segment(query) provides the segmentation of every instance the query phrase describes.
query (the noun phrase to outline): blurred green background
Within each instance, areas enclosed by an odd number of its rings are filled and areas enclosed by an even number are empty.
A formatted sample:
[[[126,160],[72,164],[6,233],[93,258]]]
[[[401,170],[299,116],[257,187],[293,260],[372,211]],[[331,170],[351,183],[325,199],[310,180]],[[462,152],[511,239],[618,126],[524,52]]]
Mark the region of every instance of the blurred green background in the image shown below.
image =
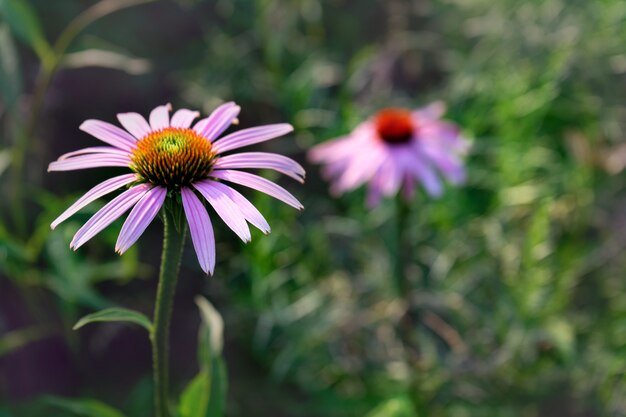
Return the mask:
[[[65,152],[97,143],[77,128],[84,119],[95,118],[113,122],[117,112],[136,111],[144,114],[165,102],[209,112],[223,100],[236,100],[242,107],[240,127],[279,122],[292,122],[296,133],[256,148],[284,153],[305,164],[309,178],[304,186],[280,179],[307,207],[302,214],[258,193],[246,192],[272,225],[272,235],[253,234],[253,242],[245,246],[220,221],[215,221],[219,260],[214,277],[204,278],[191,249],[186,252],[174,311],[172,343],[173,389],[177,394],[195,374],[199,317],[193,297],[203,293],[223,315],[228,385],[226,417],[321,417],[499,417],[516,416],[613,417],[626,415],[626,175],[626,2],[619,0],[157,0],[101,15],[69,40],[67,25],[96,2],[84,0],[0,0],[0,181],[2,189],[0,236],[0,417],[88,415],[82,410],[64,411],[45,396],[94,398],[115,406],[130,417],[151,416],[150,347],[141,329],[115,324],[94,325],[77,333],[70,329],[81,315],[115,304],[151,313],[162,233],[155,221],[132,251],[120,258],[112,251],[121,221],[75,253],[67,248],[73,232],[104,202],[94,204],[52,232],[48,224],[84,191],[118,170],[46,174],[46,164]],[[305,150],[315,144],[344,134],[382,106],[421,106],[436,99],[448,102],[447,118],[460,125],[473,144],[468,160],[468,183],[433,201],[420,192],[411,204],[405,249],[412,292],[396,297],[389,249],[394,231],[394,200],[372,210],[365,208],[363,191],[332,199],[317,167],[306,164]],[[107,0],[105,6],[130,6],[133,0]]]

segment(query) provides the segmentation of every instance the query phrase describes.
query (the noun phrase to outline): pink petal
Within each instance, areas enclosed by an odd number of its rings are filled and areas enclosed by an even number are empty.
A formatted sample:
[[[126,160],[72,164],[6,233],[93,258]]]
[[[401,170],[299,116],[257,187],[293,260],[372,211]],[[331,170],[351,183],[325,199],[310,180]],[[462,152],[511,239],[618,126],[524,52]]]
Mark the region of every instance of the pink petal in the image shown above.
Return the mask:
[[[170,123],[172,127],[185,128],[189,128],[191,125],[194,119],[200,116],[199,112],[186,109],[180,109],[173,114],[173,115]]]
[[[250,168],[271,169],[289,176],[302,183],[305,172],[303,167],[293,160],[282,155],[272,153],[256,152],[249,152],[247,153],[242,153],[221,157],[217,161],[214,166],[215,169]]]
[[[194,183],[193,185],[207,200],[226,224],[245,242],[249,242],[251,239],[250,231],[246,222],[245,218],[236,204],[231,200],[229,196],[217,187],[214,187],[215,181],[205,180]]]
[[[121,113],[117,115],[118,120],[126,130],[132,134],[135,138],[140,139],[148,135],[152,130],[150,126],[143,116],[137,113],[130,112],[128,113]]]
[[[237,117],[240,111],[240,107],[233,102],[228,102],[220,106],[208,117],[197,122],[193,129],[199,134],[211,141],[213,141],[229,127]]]
[[[345,169],[337,175],[337,179],[333,184],[331,190],[336,193],[342,193],[356,188],[368,181],[378,172],[382,164],[389,158],[389,154],[384,146],[380,146],[369,144],[364,144],[357,153],[350,157],[345,165]],[[339,164],[339,168],[344,165]]]
[[[373,209],[379,205],[382,198],[382,194],[379,186],[377,182],[374,178],[368,185],[368,189],[366,197],[366,203],[367,207]]]
[[[77,156],[87,154],[104,154],[113,155],[128,156],[132,154],[128,151],[117,148],[111,147],[106,147],[92,147],[84,148],[80,150],[71,152],[64,154],[58,158],[59,161],[68,159]]]
[[[103,121],[95,120],[86,120],[80,125],[79,129],[110,145],[121,149],[130,150],[134,148],[136,141],[129,133],[112,124]]]
[[[141,184],[131,188],[115,198],[108,203],[93,216],[78,230],[69,246],[75,250],[81,246],[126,212],[131,207],[149,190],[151,186],[147,184]]]
[[[270,140],[284,135],[293,131],[293,127],[289,124],[273,124],[245,129],[232,133],[217,141],[214,146],[215,151],[219,154],[235,149]]]
[[[111,192],[137,180],[136,174],[126,174],[111,178],[97,185],[86,193],[66,210],[56,219],[52,222],[51,227],[53,230],[59,224],[93,201]]]
[[[415,179],[411,176],[407,174],[405,176],[402,188],[402,194],[405,200],[409,202],[414,198],[415,194]]]
[[[329,163],[352,156],[356,150],[361,150],[363,146],[370,146],[372,141],[372,136],[376,134],[373,125],[367,122],[357,127],[353,133],[348,136],[335,139],[316,145],[308,152],[308,156],[311,161],[315,163]]]
[[[469,142],[462,136],[458,127],[454,124],[442,121],[433,121],[431,122],[423,123],[419,132],[418,143],[423,143],[435,146],[440,146],[452,152],[463,155],[466,154],[469,149]]]
[[[170,126],[169,113],[172,109],[171,105],[169,104],[159,106],[152,110],[149,117],[150,126],[152,131],[159,130],[166,128]]]
[[[407,172],[411,174],[415,178],[421,182],[427,193],[433,197],[439,197],[443,192],[443,185],[428,162],[428,159],[416,150],[414,150],[415,154],[414,156],[409,153],[404,154],[401,160],[399,161]]]
[[[116,251],[121,255],[133,245],[142,234],[158,213],[167,195],[167,189],[163,187],[157,186],[146,192],[133,208],[123,225],[117,240],[116,247]]]
[[[226,194],[238,207],[246,220],[266,234],[272,230],[266,220],[256,207],[240,193],[232,188],[222,183],[211,181],[211,186]]]
[[[441,101],[436,101],[424,107],[418,109],[413,112],[414,117],[418,118],[418,124],[421,119],[425,118],[428,119],[439,119],[443,116],[446,111],[446,104]]]
[[[389,159],[382,165],[378,175],[381,181],[381,189],[384,195],[387,196],[395,195],[401,187],[403,178],[406,169],[397,161],[402,158],[404,153],[411,152],[410,146],[402,145],[394,145],[389,151]]]
[[[130,163],[130,157],[126,155],[100,154],[89,154],[77,156],[67,159],[55,161],[49,164],[48,171],[63,171],[84,169],[100,167],[128,167]]]
[[[208,214],[202,203],[191,189],[186,188],[182,188],[181,193],[184,210],[190,230],[192,240],[198,260],[203,271],[208,274],[212,274],[214,270],[216,259],[214,234],[211,222]]]
[[[453,184],[459,185],[465,181],[465,171],[461,160],[454,154],[440,147],[430,146],[422,146],[422,151],[447,179]]]
[[[272,182],[256,175],[244,172],[233,170],[221,170],[217,171],[213,171],[211,175],[216,178],[221,179],[252,188],[265,193],[284,202],[289,205],[297,209],[303,209],[303,206],[296,198],[283,188]]]

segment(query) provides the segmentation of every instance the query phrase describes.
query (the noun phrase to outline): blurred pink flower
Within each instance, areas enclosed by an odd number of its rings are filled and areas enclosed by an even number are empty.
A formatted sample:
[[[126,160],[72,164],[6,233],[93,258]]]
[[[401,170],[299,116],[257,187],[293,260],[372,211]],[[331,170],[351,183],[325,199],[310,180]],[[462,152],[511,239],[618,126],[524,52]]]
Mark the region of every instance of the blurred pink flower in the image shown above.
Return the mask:
[[[244,241],[249,241],[251,237],[247,222],[269,234],[270,228],[263,216],[244,196],[227,184],[228,182],[252,188],[274,197],[298,209],[303,207],[298,200],[283,188],[263,178],[238,169],[264,168],[275,170],[302,182],[305,174],[303,168],[293,160],[278,154],[258,152],[245,152],[222,156],[226,152],[279,137],[294,130],[290,124],[275,124],[239,130],[222,138],[217,138],[236,120],[241,108],[232,102],[220,106],[208,117],[199,121],[191,128],[193,120],[199,116],[198,112],[185,109],[178,110],[170,117],[171,105],[159,106],[152,111],[148,121],[138,113],[118,113],[118,119],[124,129],[103,121],[87,120],[79,128],[111,146],[91,147],[65,154],[49,165],[49,171],[65,171],[101,167],[127,167],[133,172],[108,179],[90,190],[63,213],[52,224],[52,229],[88,204],[105,195],[126,186],[126,190],[103,207],[78,230],[70,245],[74,251],[126,212],[132,209],[121,230],[116,245],[116,251],[121,254],[132,246],[159,212],[168,196],[174,198],[180,194],[191,237],[201,268],[207,273],[212,273],[215,265],[215,244],[212,224],[200,196],[209,203],[226,224]]]
[[[454,124],[440,120],[446,108],[443,103],[437,102],[425,107],[413,111],[397,108],[385,109],[356,127],[353,132],[346,136],[320,144],[310,150],[308,156],[312,162],[323,164],[322,174],[331,181],[331,192],[336,195],[355,189],[368,182],[368,205],[373,206],[378,205],[382,197],[395,195],[401,188],[406,199],[412,199],[417,181],[421,183],[428,194],[434,197],[441,195],[444,186],[436,171],[454,185],[465,181],[465,171],[461,157],[467,152],[469,144],[460,134],[459,130]]]

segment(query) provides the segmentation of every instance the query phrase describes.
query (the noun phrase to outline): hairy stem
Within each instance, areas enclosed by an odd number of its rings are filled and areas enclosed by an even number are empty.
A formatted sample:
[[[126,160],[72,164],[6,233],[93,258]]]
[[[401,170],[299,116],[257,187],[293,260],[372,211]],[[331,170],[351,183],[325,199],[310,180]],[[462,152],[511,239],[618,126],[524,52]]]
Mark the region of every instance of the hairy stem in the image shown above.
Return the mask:
[[[171,315],[173,302],[186,232],[185,228],[177,232],[175,226],[175,220],[169,211],[164,210],[164,235],[162,256],[158,287],[156,299],[151,337],[153,356],[153,363],[155,407],[155,417],[170,417],[169,400],[169,339]]]

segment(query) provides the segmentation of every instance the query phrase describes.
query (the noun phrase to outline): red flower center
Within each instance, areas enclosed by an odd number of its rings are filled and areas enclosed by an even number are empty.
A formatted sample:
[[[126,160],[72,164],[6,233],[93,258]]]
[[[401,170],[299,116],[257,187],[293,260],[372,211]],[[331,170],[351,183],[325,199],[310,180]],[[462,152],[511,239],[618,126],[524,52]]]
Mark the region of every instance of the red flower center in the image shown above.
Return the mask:
[[[381,111],[375,116],[375,124],[377,132],[382,140],[391,144],[396,144],[408,142],[414,134],[416,127],[410,111],[404,109],[394,108],[389,108]]]

